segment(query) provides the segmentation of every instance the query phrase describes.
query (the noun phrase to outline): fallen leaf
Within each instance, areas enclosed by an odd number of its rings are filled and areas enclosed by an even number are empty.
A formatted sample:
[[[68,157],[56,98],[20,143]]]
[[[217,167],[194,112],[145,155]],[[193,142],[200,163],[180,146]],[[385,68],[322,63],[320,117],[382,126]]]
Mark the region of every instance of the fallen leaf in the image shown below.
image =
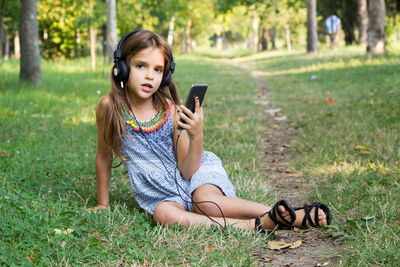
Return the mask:
[[[207,245],[206,247],[205,245],[204,251],[207,252],[213,252],[214,251],[214,247],[213,247],[209,245]]]
[[[0,155],[0,156],[4,158],[5,156],[6,158],[6,150],[3,150],[1,154]]]
[[[59,245],[63,248],[65,248],[65,247],[67,243],[64,241]]]
[[[281,241],[270,241],[267,243],[270,247],[269,248],[273,250],[278,250],[286,248],[295,248],[299,247],[302,243],[301,239],[294,242],[286,242],[283,240],[279,240]]]
[[[354,148],[355,151],[368,150],[369,150],[369,146],[365,145],[356,145]]]
[[[25,256],[25,257],[28,261],[32,263],[33,257],[29,256]]]
[[[244,121],[244,118],[242,117],[237,117],[236,120],[239,121]]]
[[[292,242],[292,244],[288,247],[293,249],[299,247],[302,245],[302,241],[300,240],[296,240],[298,241]]]
[[[335,104],[335,99],[330,97],[330,98],[325,99],[325,103],[327,106],[331,106]]]
[[[278,129],[279,127],[279,125],[275,124],[271,126],[273,129]]]

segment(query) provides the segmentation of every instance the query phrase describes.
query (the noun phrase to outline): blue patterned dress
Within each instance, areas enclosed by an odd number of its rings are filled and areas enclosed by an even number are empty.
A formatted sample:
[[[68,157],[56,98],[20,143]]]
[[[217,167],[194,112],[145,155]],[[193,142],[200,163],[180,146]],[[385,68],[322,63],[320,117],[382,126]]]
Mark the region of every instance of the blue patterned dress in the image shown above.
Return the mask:
[[[202,160],[201,165],[197,172],[193,175],[190,181],[187,181],[180,175],[174,154],[173,141],[173,132],[174,130],[172,114],[168,114],[168,119],[159,129],[153,132],[145,133],[135,131],[131,125],[127,124],[126,129],[127,133],[127,137],[124,136],[121,145],[121,153],[128,159],[124,163],[128,171],[131,187],[135,198],[139,205],[148,213],[152,214],[158,203],[165,201],[174,201],[184,206],[186,210],[193,211],[191,200],[192,193],[200,186],[206,184],[217,185],[226,196],[235,196],[233,185],[228,178],[220,160],[216,155],[211,152],[204,151],[202,155]],[[174,105],[170,101],[169,105]],[[171,107],[168,112],[171,113]]]

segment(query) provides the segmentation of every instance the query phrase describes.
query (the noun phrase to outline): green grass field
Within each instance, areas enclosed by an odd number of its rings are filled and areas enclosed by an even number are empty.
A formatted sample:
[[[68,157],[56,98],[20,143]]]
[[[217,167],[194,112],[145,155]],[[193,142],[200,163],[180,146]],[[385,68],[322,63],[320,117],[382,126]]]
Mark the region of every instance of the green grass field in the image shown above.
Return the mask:
[[[382,57],[366,57],[364,49],[353,47],[340,50],[337,55],[328,50],[324,50],[317,55],[310,55],[295,52],[289,55],[281,52],[258,55],[239,60],[252,65],[265,82],[267,88],[270,92],[270,99],[288,115],[290,124],[296,131],[296,139],[287,141],[295,151],[295,158],[291,164],[305,176],[317,181],[317,189],[313,194],[313,199],[322,199],[333,207],[336,223],[333,235],[338,238],[337,242],[345,240],[345,249],[341,253],[343,266],[384,266],[396,266],[400,260],[400,216],[399,212],[400,200],[400,109],[400,50],[394,50],[392,54]]]
[[[273,204],[277,197],[262,172],[261,133],[268,129],[261,106],[256,105],[256,82],[250,73],[236,66],[240,63],[249,66],[252,71],[256,70],[270,92],[269,98],[284,110],[291,126],[297,130],[296,139],[287,141],[295,151],[292,166],[307,177],[318,180],[318,187],[311,197],[330,204],[334,212],[334,241],[344,242],[344,252],[340,252],[343,266],[368,265],[395,265],[399,262],[400,220],[399,209],[400,145],[400,96],[398,71],[400,67],[400,51],[384,57],[366,57],[360,48],[347,48],[339,51],[337,55],[325,50],[316,56],[298,52],[271,52],[251,55],[234,59],[221,59],[204,55],[178,56],[175,77],[180,86],[180,95],[183,99],[192,83],[209,83],[209,89],[204,102],[205,120],[205,149],[215,152],[222,160],[239,196],[247,199]],[[39,88],[19,84],[18,77],[19,66],[17,61],[0,62],[0,201],[0,264],[21,265],[113,265],[121,264],[212,265],[258,266],[257,258],[252,252],[252,248],[265,245],[267,237],[246,231],[172,227],[164,228],[154,225],[150,216],[140,210],[134,200],[124,167],[114,169],[110,193],[111,211],[95,214],[86,212],[84,208],[96,205],[94,158],[96,146],[96,131],[94,111],[99,98],[109,90],[109,66],[98,64],[96,73],[89,70],[89,59],[56,63],[42,62],[43,86]]]

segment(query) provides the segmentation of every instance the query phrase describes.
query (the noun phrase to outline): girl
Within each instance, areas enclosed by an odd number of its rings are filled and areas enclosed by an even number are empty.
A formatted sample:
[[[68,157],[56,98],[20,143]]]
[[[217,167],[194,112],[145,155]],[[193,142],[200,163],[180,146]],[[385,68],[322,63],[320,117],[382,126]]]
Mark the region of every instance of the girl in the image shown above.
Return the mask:
[[[223,227],[226,223],[235,227],[261,231],[273,229],[277,226],[289,228],[293,226],[317,226],[330,223],[331,214],[329,208],[317,202],[294,210],[286,200],[278,201],[273,208],[257,203],[237,198],[220,160],[212,152],[203,152],[203,110],[196,99],[194,113],[181,104],[172,79],[175,65],[171,51],[165,40],[155,33],[144,30],[136,30],[123,37],[118,45],[114,55],[114,66],[112,72],[111,92],[101,98],[96,111],[96,117],[98,133],[98,143],[95,162],[98,197],[98,205],[95,209],[109,209],[109,183],[113,158],[113,152],[122,159],[127,169],[133,193],[139,205],[147,212],[153,215],[155,222],[161,225],[172,225],[177,223],[184,226],[198,225],[208,227],[215,223]],[[184,130],[177,130],[178,125]]]

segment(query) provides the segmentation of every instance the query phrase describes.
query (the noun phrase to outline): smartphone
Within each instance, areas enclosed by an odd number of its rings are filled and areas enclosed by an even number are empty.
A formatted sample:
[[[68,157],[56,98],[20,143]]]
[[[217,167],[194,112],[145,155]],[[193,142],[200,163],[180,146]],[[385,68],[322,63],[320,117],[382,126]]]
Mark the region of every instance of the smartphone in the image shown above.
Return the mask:
[[[193,84],[186,99],[186,101],[185,106],[194,113],[195,111],[195,97],[198,97],[200,106],[201,106],[208,87],[208,85],[206,84]],[[178,130],[182,130],[182,128],[178,126]]]

